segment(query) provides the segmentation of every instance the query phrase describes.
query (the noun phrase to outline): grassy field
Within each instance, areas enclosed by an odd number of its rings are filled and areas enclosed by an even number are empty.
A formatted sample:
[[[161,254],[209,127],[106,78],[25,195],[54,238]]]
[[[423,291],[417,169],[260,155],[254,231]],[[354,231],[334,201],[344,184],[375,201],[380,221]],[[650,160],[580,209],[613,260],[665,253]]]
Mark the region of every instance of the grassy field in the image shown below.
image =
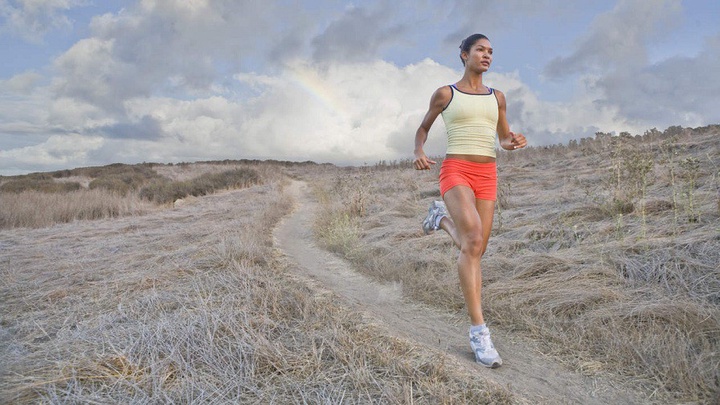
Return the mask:
[[[421,235],[419,223],[432,199],[439,199],[436,170],[416,173],[407,161],[346,168],[308,163],[234,161],[171,165],[118,165],[0,179],[0,266],[3,279],[0,328],[0,401],[23,403],[111,402],[136,403],[222,402],[238,399],[251,403],[521,403],[525,400],[500,387],[489,386],[457,366],[446,356],[391,337],[360,316],[338,305],[331,295],[294,278],[289,266],[272,248],[271,229],[293,204],[283,190],[286,176],[308,181],[324,209],[315,222],[315,234],[325,247],[352,261],[360,271],[378,280],[400,282],[406,297],[458,315],[465,313],[454,266],[457,251],[446,234]],[[650,402],[712,402],[720,397],[720,126],[693,129],[674,127],[637,136],[601,134],[569,144],[499,154],[499,193],[493,235],[483,262],[485,315],[490,325],[541,343],[545,353],[586,376],[609,375],[642,385]]]

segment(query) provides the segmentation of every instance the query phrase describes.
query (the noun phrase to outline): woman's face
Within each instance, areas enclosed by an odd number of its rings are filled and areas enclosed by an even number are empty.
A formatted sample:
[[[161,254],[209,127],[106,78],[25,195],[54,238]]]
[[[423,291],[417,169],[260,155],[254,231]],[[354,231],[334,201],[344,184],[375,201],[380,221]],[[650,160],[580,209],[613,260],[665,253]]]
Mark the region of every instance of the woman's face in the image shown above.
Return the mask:
[[[493,57],[492,56],[493,50],[489,40],[482,38],[475,42],[471,47],[469,51],[466,55],[466,67],[477,71],[484,72],[488,70],[492,62]]]

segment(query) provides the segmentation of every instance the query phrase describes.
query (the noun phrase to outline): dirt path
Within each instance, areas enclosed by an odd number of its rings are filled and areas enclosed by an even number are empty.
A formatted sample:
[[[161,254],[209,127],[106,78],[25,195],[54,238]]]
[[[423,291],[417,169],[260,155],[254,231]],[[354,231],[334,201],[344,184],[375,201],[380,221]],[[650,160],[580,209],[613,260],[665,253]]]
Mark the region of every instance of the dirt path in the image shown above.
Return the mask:
[[[400,285],[380,284],[354,271],[350,263],[316,246],[311,233],[311,223],[317,204],[310,196],[305,183],[294,181],[289,190],[302,210],[296,210],[282,222],[275,232],[276,246],[296,265],[299,273],[315,280],[345,299],[350,305],[383,323],[391,333],[444,351],[460,360],[462,364],[472,367],[481,375],[509,388],[513,392],[536,403],[629,404],[647,402],[634,397],[631,393],[608,382],[586,377],[569,371],[542,356],[537,348],[501,330],[493,329],[494,341],[504,360],[504,365],[500,369],[490,370],[476,364],[466,338],[467,326],[464,320],[403,300]]]

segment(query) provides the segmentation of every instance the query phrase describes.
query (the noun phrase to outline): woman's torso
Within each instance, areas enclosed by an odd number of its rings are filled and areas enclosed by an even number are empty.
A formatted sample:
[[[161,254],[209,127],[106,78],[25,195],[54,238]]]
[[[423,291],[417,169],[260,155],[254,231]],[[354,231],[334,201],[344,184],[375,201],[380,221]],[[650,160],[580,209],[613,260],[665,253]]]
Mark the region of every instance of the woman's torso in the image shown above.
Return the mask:
[[[447,158],[453,158],[482,163],[494,162],[496,157],[495,146],[498,116],[499,116],[498,105],[494,90],[486,87],[488,93],[478,94],[461,90],[455,85],[450,85],[451,99],[442,112],[443,119],[447,128],[448,140]]]

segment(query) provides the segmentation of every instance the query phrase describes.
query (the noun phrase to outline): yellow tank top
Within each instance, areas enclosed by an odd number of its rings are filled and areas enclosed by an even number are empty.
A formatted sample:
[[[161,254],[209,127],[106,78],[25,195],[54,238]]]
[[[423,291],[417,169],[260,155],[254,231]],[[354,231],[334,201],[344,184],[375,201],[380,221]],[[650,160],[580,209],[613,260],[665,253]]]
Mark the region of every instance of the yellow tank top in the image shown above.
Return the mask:
[[[446,127],[448,137],[447,148],[447,154],[466,154],[496,157],[495,143],[499,111],[497,99],[492,88],[490,88],[490,93],[486,95],[471,94],[462,92],[453,84],[451,86],[452,96],[451,100],[442,112],[442,116]]]

